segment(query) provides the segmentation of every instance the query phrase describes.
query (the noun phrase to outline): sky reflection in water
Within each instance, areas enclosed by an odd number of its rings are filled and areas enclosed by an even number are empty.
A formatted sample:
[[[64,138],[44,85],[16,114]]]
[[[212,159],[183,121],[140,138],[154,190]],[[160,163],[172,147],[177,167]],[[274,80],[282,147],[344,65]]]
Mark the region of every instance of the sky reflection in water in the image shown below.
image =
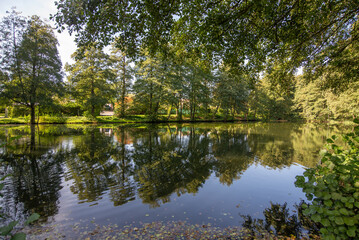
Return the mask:
[[[12,177],[7,180],[6,190],[9,194],[3,199],[2,204],[9,214],[17,218],[34,211],[40,214],[43,222],[70,224],[77,222],[94,220],[99,224],[116,224],[120,226],[157,221],[173,221],[184,220],[190,223],[203,224],[211,223],[216,226],[239,226],[243,221],[242,215],[249,215],[255,218],[262,218],[264,210],[274,203],[287,204],[290,209],[304,197],[303,193],[294,186],[295,175],[302,174],[304,167],[313,167],[318,162],[318,151],[322,148],[326,138],[340,130],[319,125],[283,123],[253,124],[203,124],[181,125],[156,125],[129,127],[115,125],[103,126],[40,126],[34,129],[27,126],[1,127],[0,132],[1,139],[8,139],[12,136],[22,136],[2,150],[2,157],[7,163],[2,168],[2,173],[11,173]]]

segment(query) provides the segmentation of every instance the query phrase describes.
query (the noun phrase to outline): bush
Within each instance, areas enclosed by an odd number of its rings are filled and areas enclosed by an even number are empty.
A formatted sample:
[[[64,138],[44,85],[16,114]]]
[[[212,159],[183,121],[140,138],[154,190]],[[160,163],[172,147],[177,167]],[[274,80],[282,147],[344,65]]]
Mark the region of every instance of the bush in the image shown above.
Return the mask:
[[[342,138],[347,144],[346,148],[337,146],[335,143],[336,137],[334,136],[327,140],[328,144],[328,150],[322,152],[321,164],[314,168],[307,169],[302,176],[296,176],[295,186],[302,188],[311,204],[303,204],[304,209],[303,213],[308,216],[314,221],[322,225],[320,230],[321,234],[324,239],[358,239],[359,237],[359,139],[359,126],[356,126],[353,133],[347,134]],[[354,121],[359,124],[359,119]]]
[[[10,107],[9,108],[9,116],[12,118],[23,116],[26,116],[30,114],[30,109],[28,107],[21,105],[14,105]]]
[[[84,113],[83,112],[81,105],[77,103],[73,102],[69,102],[64,104],[61,106],[61,112],[66,115],[71,116],[80,116]]]

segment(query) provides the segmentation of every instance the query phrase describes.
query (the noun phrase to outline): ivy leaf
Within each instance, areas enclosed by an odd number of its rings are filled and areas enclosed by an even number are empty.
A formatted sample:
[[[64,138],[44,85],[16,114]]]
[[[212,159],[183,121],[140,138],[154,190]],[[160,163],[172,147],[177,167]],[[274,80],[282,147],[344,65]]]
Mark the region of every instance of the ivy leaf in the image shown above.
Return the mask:
[[[321,222],[324,227],[326,227],[330,226],[330,222],[329,219],[322,219]]]
[[[342,217],[339,217],[335,218],[335,223],[339,225],[343,225],[344,223],[343,218]]]
[[[320,222],[321,220],[321,216],[318,214],[316,214],[312,216],[311,219],[315,222]]]
[[[355,222],[353,218],[351,217],[345,217],[344,219],[344,223],[349,226],[354,226],[355,224]]]
[[[349,213],[346,208],[342,208],[338,210],[340,211],[339,212],[342,214],[347,216],[348,214],[349,216]]]
[[[355,237],[356,235],[356,228],[351,228],[346,231],[346,232],[349,237]]]
[[[332,198],[332,199],[337,200],[338,200],[343,196],[339,193],[335,192],[331,194]]]

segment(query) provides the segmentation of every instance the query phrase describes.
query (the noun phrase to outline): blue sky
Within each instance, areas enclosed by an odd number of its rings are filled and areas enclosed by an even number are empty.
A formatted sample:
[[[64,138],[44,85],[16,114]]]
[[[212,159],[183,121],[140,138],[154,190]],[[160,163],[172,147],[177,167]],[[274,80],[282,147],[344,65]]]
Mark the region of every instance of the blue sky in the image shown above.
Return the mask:
[[[16,7],[16,11],[22,12],[22,15],[27,16],[37,15],[44,19],[49,19],[50,14],[56,13],[56,7],[53,0],[0,0],[0,20],[6,15],[6,11],[11,11],[11,7]],[[74,37],[72,37],[66,31],[60,34],[55,31],[60,45],[58,47],[59,52],[63,65],[67,62],[72,63],[74,62],[71,59],[71,55],[76,49],[76,45],[74,42]],[[53,26],[55,26],[54,21],[49,21],[48,23]]]

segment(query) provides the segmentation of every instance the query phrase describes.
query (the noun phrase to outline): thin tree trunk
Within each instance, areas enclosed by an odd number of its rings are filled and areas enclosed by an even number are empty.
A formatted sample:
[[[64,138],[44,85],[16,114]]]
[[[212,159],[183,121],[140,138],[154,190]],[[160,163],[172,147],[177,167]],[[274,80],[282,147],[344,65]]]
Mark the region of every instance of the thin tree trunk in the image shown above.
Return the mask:
[[[95,116],[95,106],[93,102],[94,96],[95,95],[94,90],[94,82],[92,79],[91,84],[91,100],[92,98],[91,107],[91,114],[94,118]]]
[[[170,119],[172,108],[172,103],[171,105],[168,112],[167,121]]]
[[[126,87],[126,64],[125,55],[123,55],[123,71],[122,84],[122,88],[121,105],[120,116],[123,117],[125,116],[125,103]]]
[[[218,104],[213,114],[212,119],[214,119],[216,114],[218,111],[220,105]]]
[[[152,96],[153,92],[152,94],[153,88],[153,84],[151,81],[150,85],[150,89],[149,104],[149,115],[152,115],[152,103],[153,105],[152,101],[153,95]]]
[[[178,104],[179,105],[178,110],[178,120],[181,121],[182,121],[182,115],[183,105],[181,101],[181,97],[180,100]]]
[[[39,124],[40,112],[40,107],[38,105],[38,113],[37,120],[37,124]]]
[[[92,103],[91,112],[91,114],[94,118],[95,116],[95,107]]]

